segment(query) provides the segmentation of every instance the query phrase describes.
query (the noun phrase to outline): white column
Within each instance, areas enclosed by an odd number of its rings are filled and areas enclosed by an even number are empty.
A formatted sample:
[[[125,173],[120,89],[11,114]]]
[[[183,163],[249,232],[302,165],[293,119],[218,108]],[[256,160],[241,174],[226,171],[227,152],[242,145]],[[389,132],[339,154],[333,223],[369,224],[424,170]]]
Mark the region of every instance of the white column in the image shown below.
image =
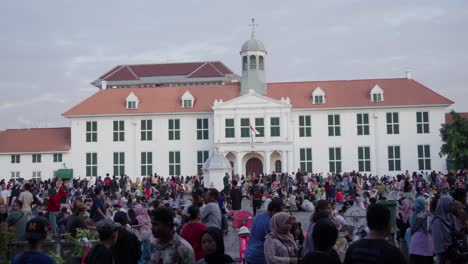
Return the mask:
[[[240,177],[241,177],[243,173],[242,164],[242,159],[243,153],[239,152],[237,152],[236,155],[236,164],[235,164],[237,169],[236,172]]]
[[[282,172],[286,172],[288,171],[287,156],[287,151],[283,151],[285,150],[281,151],[281,161],[282,169],[281,167]]]
[[[220,142],[220,132],[221,126],[219,120],[219,116],[215,114],[214,117],[213,122],[214,134],[214,138],[213,142],[218,143]]]
[[[265,165],[264,169],[265,168],[264,172],[267,174],[269,174],[271,172],[270,167],[270,158],[271,152],[269,151],[264,151],[264,161]]]
[[[297,170],[297,168],[295,168],[294,159],[294,153],[291,151],[287,151],[288,155],[288,171],[289,173]]]

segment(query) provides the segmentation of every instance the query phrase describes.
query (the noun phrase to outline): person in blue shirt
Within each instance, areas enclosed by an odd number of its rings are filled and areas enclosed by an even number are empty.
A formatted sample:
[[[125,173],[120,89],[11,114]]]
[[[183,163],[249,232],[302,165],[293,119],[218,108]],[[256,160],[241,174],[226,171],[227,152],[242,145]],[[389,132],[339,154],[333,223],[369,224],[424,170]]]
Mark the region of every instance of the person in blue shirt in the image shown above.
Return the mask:
[[[26,226],[26,230],[25,237],[28,242],[29,250],[21,253],[15,256],[11,264],[55,264],[54,260],[49,256],[41,252],[43,243],[47,237],[48,227],[47,228],[48,222],[44,217],[37,217],[28,221]]]
[[[104,191],[102,187],[99,186],[95,188],[95,190],[96,198],[94,198],[91,209],[91,216],[92,220],[96,223],[100,221],[101,220],[106,219],[106,215],[105,212],[106,212],[104,204]]]
[[[250,234],[249,240],[245,254],[245,259],[248,264],[267,264],[266,259],[264,253],[264,247],[265,237],[270,231],[270,225],[271,217],[275,214],[283,210],[284,205],[281,199],[276,198],[268,204],[267,212],[262,213],[257,215],[254,219]]]

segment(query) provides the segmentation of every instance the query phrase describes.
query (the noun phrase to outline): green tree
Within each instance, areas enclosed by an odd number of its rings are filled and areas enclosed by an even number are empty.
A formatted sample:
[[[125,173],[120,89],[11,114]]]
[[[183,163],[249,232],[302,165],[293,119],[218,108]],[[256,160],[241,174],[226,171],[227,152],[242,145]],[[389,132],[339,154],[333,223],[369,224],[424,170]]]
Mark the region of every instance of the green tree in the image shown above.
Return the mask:
[[[444,143],[441,147],[439,155],[441,156],[447,155],[447,159],[453,161],[456,169],[468,168],[468,120],[463,118],[461,115],[452,110],[450,114],[452,118],[452,122],[450,123],[443,124],[441,130],[440,128],[440,133],[442,140]]]

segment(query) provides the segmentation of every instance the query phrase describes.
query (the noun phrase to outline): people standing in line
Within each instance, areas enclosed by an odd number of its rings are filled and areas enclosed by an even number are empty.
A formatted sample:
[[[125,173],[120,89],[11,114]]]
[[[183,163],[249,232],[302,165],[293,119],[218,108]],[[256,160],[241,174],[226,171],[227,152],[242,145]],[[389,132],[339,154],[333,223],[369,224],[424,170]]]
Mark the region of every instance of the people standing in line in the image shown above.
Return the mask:
[[[236,263],[233,258],[225,253],[223,234],[221,230],[215,227],[208,227],[205,231],[201,237],[201,242],[203,250],[204,257],[197,262],[197,264],[227,264]]]
[[[344,264],[352,264],[356,263],[365,264],[371,264],[380,263],[384,264],[407,263],[407,261],[398,248],[387,241],[385,239],[392,229],[390,218],[391,214],[389,209],[383,205],[379,204],[373,204],[368,207],[367,215],[366,213],[367,224],[370,231],[368,235],[363,239],[356,241],[350,245],[345,255]]]
[[[452,243],[452,239],[451,235],[452,231],[456,228],[454,216],[451,212],[451,208],[453,203],[453,198],[445,195],[440,197],[437,204],[432,225],[432,236],[434,244],[434,252],[436,255],[436,263],[441,264],[445,263],[448,259],[448,251]]]
[[[210,188],[205,194],[205,205],[200,208],[202,224],[203,222],[207,227],[212,226],[216,227],[220,229],[222,228],[222,221],[221,210],[220,210],[218,202],[219,194],[218,190],[214,189],[215,188]]]
[[[409,219],[410,225],[410,240],[409,244],[410,264],[433,264],[433,241],[431,231],[432,214],[427,210],[426,203],[425,199],[420,195],[414,202],[412,215]]]
[[[184,225],[181,230],[181,235],[186,241],[190,243],[194,251],[196,260],[197,261],[203,258],[204,254],[203,252],[202,243],[200,239],[205,231],[206,229],[206,225],[200,222],[200,209],[195,205],[191,205],[188,209],[189,218],[189,222]]]
[[[233,180],[232,183],[232,188],[230,192],[231,208],[234,212],[235,211],[241,210],[242,204],[242,199],[243,197],[242,192],[239,187],[238,184],[237,180]]]
[[[267,264],[282,264],[280,263],[289,264],[297,264],[299,259],[298,256],[298,248],[296,244],[293,236],[290,231],[294,222],[294,218],[290,214],[283,212],[279,212],[272,217],[270,224],[270,233],[266,236],[264,246],[264,252],[266,259]]]
[[[270,222],[272,217],[283,210],[284,205],[281,199],[275,199],[268,205],[267,212],[261,213],[255,217],[252,226],[248,244],[245,253],[245,258],[248,264],[267,264],[264,252],[264,244],[266,235],[270,232]]]
[[[6,220],[6,223],[7,221],[9,227],[14,227],[15,229],[16,240],[24,240],[24,236],[28,219],[27,215],[21,210],[22,206],[22,202],[19,200],[15,200],[12,205],[12,209]]]
[[[166,207],[160,207],[151,212],[152,234],[156,238],[152,252],[152,263],[165,264],[191,264],[195,263],[195,254],[190,244],[180,236],[174,232],[174,219],[172,211]]]
[[[12,264],[21,264],[25,263],[44,264],[55,264],[54,260],[49,256],[41,252],[43,251],[42,247],[45,240],[46,240],[48,228],[47,227],[47,220],[42,217],[37,217],[29,220],[25,228],[25,237],[28,242],[28,250],[21,253],[15,256],[12,261]]]
[[[337,252],[333,248],[336,243],[338,236],[338,231],[335,224],[329,218],[325,218],[317,221],[314,226],[313,231],[312,237],[314,242],[314,250],[307,253],[303,258],[300,263],[303,264],[310,264],[314,263],[327,264],[341,264],[340,258]]]

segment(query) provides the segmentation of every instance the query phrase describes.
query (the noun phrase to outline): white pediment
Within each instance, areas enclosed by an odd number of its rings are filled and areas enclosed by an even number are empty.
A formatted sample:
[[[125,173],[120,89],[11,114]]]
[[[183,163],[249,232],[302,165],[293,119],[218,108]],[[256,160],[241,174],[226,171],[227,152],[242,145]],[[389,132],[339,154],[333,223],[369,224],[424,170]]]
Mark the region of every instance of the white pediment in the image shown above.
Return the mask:
[[[382,88],[378,85],[377,84],[371,89],[370,94],[379,93],[383,94],[384,92]]]
[[[319,95],[325,96],[325,93],[318,85],[317,88],[313,91],[312,96]]]
[[[193,96],[189,91],[188,89],[182,96],[181,99],[184,100],[194,100],[194,97]]]
[[[137,96],[132,92],[127,96],[126,101],[134,101],[138,102],[139,100]]]
[[[221,100],[215,100],[213,107],[214,110],[231,109],[246,109],[251,108],[256,109],[263,108],[261,109],[274,108],[276,109],[281,108],[291,108],[290,98],[283,98],[278,100],[265,96],[256,93],[251,90],[250,92],[246,94],[224,102]]]

